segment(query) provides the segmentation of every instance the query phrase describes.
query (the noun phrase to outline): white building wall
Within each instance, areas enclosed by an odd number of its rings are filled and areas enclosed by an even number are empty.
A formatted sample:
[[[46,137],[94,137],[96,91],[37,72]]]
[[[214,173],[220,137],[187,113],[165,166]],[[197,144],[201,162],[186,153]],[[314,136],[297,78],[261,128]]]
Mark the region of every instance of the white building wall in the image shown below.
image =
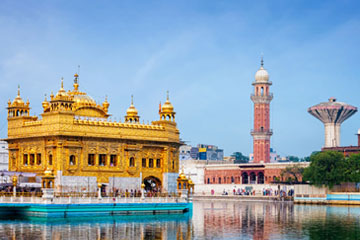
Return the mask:
[[[9,156],[8,149],[8,145],[6,141],[0,141],[0,170],[8,170]]]
[[[163,191],[170,192],[176,192],[177,190],[177,177],[180,175],[177,173],[163,173]]]

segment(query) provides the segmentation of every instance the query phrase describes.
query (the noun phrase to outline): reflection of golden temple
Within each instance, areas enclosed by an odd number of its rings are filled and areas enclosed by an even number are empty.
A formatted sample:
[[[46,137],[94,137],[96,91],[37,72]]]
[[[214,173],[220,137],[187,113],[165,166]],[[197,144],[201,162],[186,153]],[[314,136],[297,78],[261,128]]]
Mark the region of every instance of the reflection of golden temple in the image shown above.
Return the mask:
[[[35,116],[30,116],[29,102],[25,103],[20,96],[20,88],[17,96],[13,102],[8,101],[8,121],[9,171],[35,172],[42,175],[46,169],[51,169],[56,177],[55,184],[58,190],[85,188],[90,191],[96,189],[97,183],[102,183],[108,186],[125,189],[140,189],[141,182],[146,178],[156,180],[164,190],[176,191],[175,182],[179,167],[179,131],[176,126],[174,109],[169,100],[169,96],[159,112],[160,120],[154,121],[150,124],[140,124],[137,110],[133,104],[133,98],[125,119],[125,123],[108,121],[109,114],[108,110],[110,105],[107,99],[100,105],[95,102],[89,95],[79,90],[78,77],[76,73],[72,91],[65,91],[62,79],[60,89],[55,95],[51,93],[49,102],[46,98],[42,101],[43,112],[40,119]]]
[[[55,176],[53,174],[51,169],[47,169],[44,173],[44,175],[42,177],[42,185],[41,183],[42,188],[53,188],[54,186],[54,182]]]

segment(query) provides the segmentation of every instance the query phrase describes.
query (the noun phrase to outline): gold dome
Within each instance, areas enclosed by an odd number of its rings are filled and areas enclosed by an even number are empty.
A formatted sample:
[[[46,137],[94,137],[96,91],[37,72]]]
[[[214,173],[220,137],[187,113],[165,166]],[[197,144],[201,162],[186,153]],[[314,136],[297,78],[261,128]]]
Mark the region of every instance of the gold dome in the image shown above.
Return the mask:
[[[91,97],[85,93],[79,92],[79,94],[74,94],[73,96],[73,100],[75,103],[82,104],[96,104],[96,101]]]
[[[48,108],[49,106],[49,102],[47,100],[46,95],[45,93],[45,98],[43,102],[42,101],[42,105],[44,109],[44,110]]]
[[[56,97],[68,96],[68,95],[64,89],[63,86],[63,77],[61,80],[61,87],[57,94],[56,93]]]
[[[127,116],[134,116],[132,117],[138,116],[138,111],[135,107],[133,103],[133,94],[131,97],[131,104],[129,108],[127,110]]]
[[[194,184],[191,178],[188,179],[188,184],[191,185],[193,185]]]
[[[44,173],[45,176],[52,176],[52,170],[49,168],[47,168]]]
[[[20,96],[20,86],[18,86],[18,94],[14,100],[13,99],[12,105],[24,105],[24,102]]]
[[[162,109],[161,107],[162,112],[166,113],[170,113],[174,112],[174,108],[172,104],[170,103],[169,98],[169,92],[167,92],[167,99],[165,103],[163,104]]]
[[[105,109],[108,109],[110,104],[109,103],[107,100],[107,96],[106,95],[105,100],[102,104]]]
[[[182,171],[179,176],[179,178],[183,180],[187,180],[186,176]]]

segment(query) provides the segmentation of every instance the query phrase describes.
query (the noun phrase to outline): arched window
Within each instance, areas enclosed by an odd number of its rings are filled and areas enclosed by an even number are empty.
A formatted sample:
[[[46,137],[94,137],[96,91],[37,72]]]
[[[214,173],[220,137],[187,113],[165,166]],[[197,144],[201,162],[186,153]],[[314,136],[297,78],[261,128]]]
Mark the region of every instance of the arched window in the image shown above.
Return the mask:
[[[110,166],[114,167],[117,166],[117,155],[110,155]]]
[[[144,169],[147,165],[146,164],[146,158],[142,158],[142,166]]]
[[[41,165],[41,154],[37,154],[37,156],[36,161],[37,165]]]
[[[151,168],[155,167],[154,166],[154,162],[152,158],[150,158],[149,161],[148,167]]]
[[[69,165],[75,165],[76,164],[76,160],[74,155],[71,155],[69,159]]]
[[[106,154],[99,154],[99,166],[105,166],[106,164]]]
[[[35,163],[35,154],[30,154],[30,165],[34,165]]]
[[[232,175],[231,179],[231,183],[234,183],[234,177]]]
[[[28,164],[28,156],[29,155],[25,154],[23,156],[23,163],[26,167]]]
[[[130,167],[134,167],[135,165],[135,161],[134,157],[130,157],[129,161],[129,165]]]
[[[207,178],[207,184],[210,184],[210,178]]]
[[[48,163],[49,165],[53,165],[53,163],[52,154],[49,155]]]
[[[261,87],[261,96],[265,95],[264,94],[264,89],[265,88]]]
[[[218,183],[221,184],[221,177],[218,178]]]

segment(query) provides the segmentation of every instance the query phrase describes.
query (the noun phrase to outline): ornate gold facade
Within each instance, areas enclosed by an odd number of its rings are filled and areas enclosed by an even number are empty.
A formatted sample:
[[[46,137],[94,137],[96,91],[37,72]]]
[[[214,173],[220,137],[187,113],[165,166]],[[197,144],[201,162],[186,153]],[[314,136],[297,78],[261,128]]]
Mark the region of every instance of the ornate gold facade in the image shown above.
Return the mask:
[[[170,173],[177,174],[179,170],[179,149],[180,143],[178,130],[175,121],[175,113],[168,97],[163,107],[159,110],[160,120],[154,121],[150,124],[140,124],[138,113],[132,101],[124,122],[113,122],[108,119],[109,104],[107,98],[100,106],[84,92],[79,91],[78,75],[74,74],[74,87],[73,91],[65,91],[62,82],[60,89],[55,96],[51,93],[49,102],[46,98],[42,103],[43,111],[41,119],[30,115],[29,102],[25,103],[20,96],[20,91],[13,102],[8,101],[8,121],[9,171],[33,172],[43,174],[46,169],[51,169],[56,174],[63,176],[72,176],[95,177],[98,183],[109,183],[109,178],[139,178],[139,185],[144,179],[151,178],[155,179],[159,185],[166,189],[168,183],[163,184],[165,175]],[[59,180],[58,185],[63,183]],[[77,181],[74,177],[72,181]]]

